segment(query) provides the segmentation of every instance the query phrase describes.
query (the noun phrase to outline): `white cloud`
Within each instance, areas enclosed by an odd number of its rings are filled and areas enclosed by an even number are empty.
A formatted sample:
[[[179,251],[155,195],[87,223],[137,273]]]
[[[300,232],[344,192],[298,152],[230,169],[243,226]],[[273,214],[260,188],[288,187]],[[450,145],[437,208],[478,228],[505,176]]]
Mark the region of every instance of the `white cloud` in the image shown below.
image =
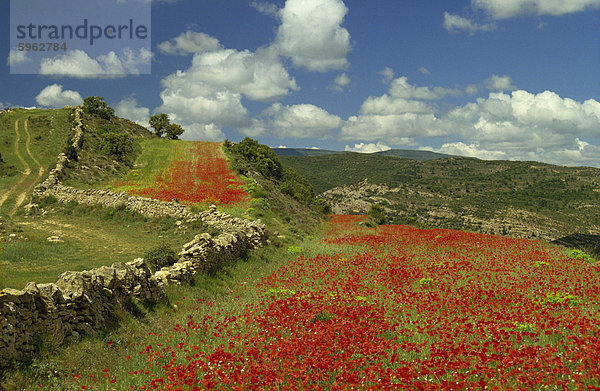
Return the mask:
[[[287,149],[288,147],[284,145],[280,145],[276,148]]]
[[[213,51],[221,49],[221,46],[219,40],[204,33],[188,30],[173,39],[169,41],[165,41],[157,45],[158,49],[164,53],[175,55],[186,55],[192,53],[200,53],[208,51]]]
[[[66,54],[62,54],[52,58],[46,58],[42,59],[41,64],[40,73],[44,75],[65,76],[77,78],[100,78],[123,77],[127,74],[140,74],[139,67],[148,67],[152,56],[152,53],[146,49],[141,49],[136,53],[128,49],[122,51],[120,56],[112,51],[105,55],[100,55],[94,59],[89,57],[87,53],[81,50],[73,50]]]
[[[432,90],[428,87],[416,87],[409,84],[407,77],[403,76],[394,80],[391,85],[390,90],[390,95],[395,98],[412,99],[420,99],[431,100],[440,99],[449,94],[455,95],[460,93],[460,91],[448,89],[441,87],[434,87]]]
[[[285,6],[279,12],[281,23],[278,29],[273,47],[283,56],[291,58],[293,63],[297,67],[303,67],[312,71],[324,72],[332,70],[344,69],[349,65],[346,57],[350,49],[350,33],[341,25],[348,10],[341,0],[287,0]]]
[[[271,16],[276,17],[278,16],[279,8],[275,4],[267,2],[263,2],[253,1],[250,4],[251,6],[261,13]]]
[[[435,115],[436,108],[425,101],[439,99],[449,94],[455,94],[460,92],[440,87],[417,87],[410,84],[405,76],[393,80],[389,89],[389,93],[381,96],[367,98],[362,104],[359,115],[349,117],[342,127],[340,138],[344,140],[364,140],[368,141],[383,140],[398,145],[416,145],[415,137],[433,137],[445,135],[447,131],[447,124]]]
[[[263,114],[265,126],[269,133],[282,137],[305,138],[318,138],[322,139],[331,137],[334,131],[340,128],[343,122],[341,118],[335,115],[329,113],[325,110],[311,104],[301,104],[289,106],[282,105],[281,103],[275,103],[265,110]]]
[[[472,0],[472,6],[482,10],[489,14],[493,19],[505,19],[527,14],[542,15],[552,15],[557,16],[592,9],[600,8],[600,0]]]
[[[421,67],[417,70],[421,73],[425,75],[431,75],[431,73],[428,69],[424,67]]]
[[[27,53],[26,51],[22,51],[14,50],[14,49],[9,51],[9,53],[7,61],[7,65],[10,66],[16,66],[29,61],[33,61],[31,59],[27,57]]]
[[[487,99],[480,98],[475,102],[459,107],[448,112],[444,119],[456,133],[482,151],[503,151],[508,159],[535,160],[564,164],[569,163],[567,158],[584,152],[586,161],[591,162],[596,159],[593,165],[600,166],[600,154],[593,156],[596,146],[590,145],[581,146],[577,140],[584,138],[594,138],[600,136],[600,103],[592,99],[581,103],[568,98],[563,98],[551,91],[534,94],[518,89],[510,95],[502,93],[491,93]]]
[[[518,88],[512,85],[512,81],[511,77],[505,75],[505,76],[492,75],[492,76],[484,81],[484,83],[489,90],[502,92],[515,90]]]
[[[120,117],[130,120],[144,127],[149,128],[149,124],[150,112],[149,108],[143,107],[138,106],[137,100],[132,96],[120,100],[115,107],[115,114]]]
[[[448,12],[444,12],[444,20],[443,25],[446,30],[451,33],[466,32],[473,34],[478,31],[491,31],[496,29],[496,24],[480,24],[474,21],[461,16],[460,15],[452,14]]]
[[[478,93],[478,89],[477,85],[473,84],[471,84],[466,87],[465,92],[470,95],[474,95]]]
[[[386,84],[393,80],[394,76],[395,75],[393,70],[389,67],[387,67],[377,73],[383,76],[383,80],[382,81]]]
[[[419,150],[424,150],[451,155],[456,155],[460,156],[473,157],[485,160],[498,160],[505,159],[507,155],[505,152],[499,151],[492,151],[481,149],[478,144],[472,144],[468,145],[461,142],[455,142],[442,145],[438,150],[430,147],[423,147]]]
[[[372,153],[390,150],[391,148],[387,145],[378,140],[377,144],[373,143],[366,144],[363,142],[354,145],[354,147],[351,147],[348,145],[345,146],[345,151],[364,153]]]
[[[274,51],[269,49],[260,49],[256,52],[221,49],[216,51],[195,54],[190,67],[186,70],[173,73],[162,80],[163,89],[161,96],[163,103],[155,111],[168,113],[175,122],[189,125],[193,134],[214,138],[222,134],[221,127],[235,127],[254,136],[260,134],[265,130],[260,128],[260,122],[253,123],[248,117],[247,109],[242,104],[243,97],[253,100],[268,101],[284,97],[292,90],[298,90],[295,80],[291,78]]]
[[[333,85],[329,86],[328,88],[335,91],[342,92],[344,88],[348,86],[350,83],[350,78],[344,73],[342,73],[335,78],[334,81]]]
[[[83,103],[83,99],[78,92],[70,90],[63,90],[63,86],[58,84],[52,84],[44,88],[36,97],[36,102],[41,106],[55,108],[61,108],[65,106],[71,106],[80,105]]]

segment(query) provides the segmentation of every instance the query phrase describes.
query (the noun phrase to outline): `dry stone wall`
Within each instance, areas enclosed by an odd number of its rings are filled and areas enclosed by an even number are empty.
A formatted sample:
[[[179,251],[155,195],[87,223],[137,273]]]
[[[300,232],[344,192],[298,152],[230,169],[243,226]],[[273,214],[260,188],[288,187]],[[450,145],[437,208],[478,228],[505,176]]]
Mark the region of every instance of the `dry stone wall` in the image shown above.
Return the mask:
[[[202,219],[212,225],[223,228],[225,232],[215,237],[207,233],[200,234],[182,248],[177,263],[151,274],[143,259],[139,258],[129,263],[116,263],[111,266],[80,272],[64,272],[56,283],[46,284],[29,283],[23,290],[7,289],[0,291],[0,367],[9,366],[12,362],[28,360],[36,351],[36,342],[41,338],[49,337],[58,342],[78,340],[83,334],[93,334],[105,327],[115,319],[114,313],[132,299],[147,303],[164,299],[164,287],[170,283],[179,284],[192,282],[194,275],[235,261],[243,252],[266,243],[266,232],[264,224],[259,219],[252,222],[227,215],[216,210],[214,205],[209,210],[202,213]]]
[[[152,274],[143,259],[139,258],[131,262],[115,264],[83,272],[66,272],[60,275],[56,283],[44,284],[29,283],[23,290],[5,289],[0,292],[0,368],[8,366],[15,362],[29,360],[36,352],[38,341],[44,338],[50,338],[57,343],[76,341],[84,334],[93,334],[115,321],[115,311],[126,306],[131,299],[146,303],[163,300],[165,285],[191,282],[195,274],[205,272],[236,260],[243,252],[267,243],[265,226],[260,219],[252,222],[222,213],[213,205],[207,210],[194,215],[188,207],[175,202],[163,202],[146,198],[99,190],[79,190],[64,186],[60,183],[68,158],[62,153],[49,177],[33,191],[39,196],[52,195],[62,202],[74,201],[86,204],[101,204],[107,207],[123,206],[148,216],[168,215],[180,218],[199,219],[221,231],[220,235],[213,237],[207,233],[198,234],[191,242],[184,245],[177,262]],[[80,149],[84,126],[81,121],[81,107],[75,107],[75,133],[73,144],[76,149]]]

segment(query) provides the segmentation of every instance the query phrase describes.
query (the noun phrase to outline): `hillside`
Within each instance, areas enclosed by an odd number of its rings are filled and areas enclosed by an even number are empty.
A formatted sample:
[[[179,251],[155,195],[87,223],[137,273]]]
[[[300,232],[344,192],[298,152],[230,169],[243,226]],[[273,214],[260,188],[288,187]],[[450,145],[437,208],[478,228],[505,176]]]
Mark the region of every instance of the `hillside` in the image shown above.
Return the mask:
[[[372,153],[371,155],[390,156],[424,161],[436,159],[453,157],[454,156],[427,151],[398,149],[397,149],[392,149],[390,150]],[[354,152],[337,151],[318,149],[285,148],[273,148],[273,151],[280,156],[321,156],[335,154],[353,154]]]
[[[79,148],[71,148],[75,134],[74,107],[58,110],[23,110],[4,111],[0,116],[0,174],[0,287],[22,288],[29,280],[43,283],[56,281],[57,276],[67,270],[79,271],[119,262],[129,261],[161,246],[179,249],[201,232],[214,232],[201,222],[156,215],[146,216],[122,206],[105,206],[58,202],[55,196],[38,197],[32,195],[35,186],[45,180],[57,164],[57,156],[65,151],[71,157],[64,167],[61,184],[79,191],[123,191],[164,201],[175,201],[199,211],[214,203],[230,214],[251,219],[260,217],[286,242],[308,235],[320,222],[324,215],[310,210],[307,205],[279,191],[280,184],[260,175],[255,180],[250,177],[258,171],[241,157],[235,158],[237,166],[247,166],[245,178],[231,171],[230,162],[220,143],[190,142],[158,138],[146,129],[130,121],[112,116],[108,120],[82,111],[83,134]]]
[[[384,206],[392,223],[423,223],[432,226],[550,240],[576,232],[594,234],[600,233],[600,169],[585,167],[565,167],[533,162],[503,161],[487,161],[470,158],[435,159],[423,162],[386,156],[359,154],[344,154],[308,157],[281,156],[282,162],[305,176],[331,205],[335,213],[365,213],[374,201]]]

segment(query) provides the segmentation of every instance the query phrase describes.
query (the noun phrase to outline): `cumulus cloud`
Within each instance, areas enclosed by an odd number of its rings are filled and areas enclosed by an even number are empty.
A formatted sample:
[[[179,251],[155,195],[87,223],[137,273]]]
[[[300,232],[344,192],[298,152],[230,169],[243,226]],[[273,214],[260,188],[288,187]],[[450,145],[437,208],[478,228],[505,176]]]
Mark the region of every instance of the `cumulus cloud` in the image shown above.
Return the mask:
[[[395,98],[412,99],[434,100],[442,98],[449,94],[455,95],[460,93],[460,91],[438,87],[431,88],[427,87],[416,87],[408,83],[408,77],[400,77],[393,81],[390,87],[390,95]]]
[[[478,93],[478,89],[477,85],[473,84],[471,84],[466,87],[465,92],[470,95],[474,95]]]
[[[343,73],[339,75],[334,79],[334,83],[330,86],[328,88],[335,91],[340,92],[342,92],[346,86],[347,87],[350,83],[350,78],[344,73]]]
[[[124,50],[118,55],[112,51],[105,55],[101,55],[95,58],[91,58],[87,53],[81,50],[72,50],[66,54],[62,54],[52,58],[46,58],[42,59],[41,64],[40,73],[44,75],[63,76],[78,78],[106,78],[123,77],[127,74],[140,74],[140,68],[144,69],[149,67],[152,53],[146,49],[142,48],[137,53],[129,49]]]
[[[260,49],[256,52],[245,50],[222,49],[214,51],[195,54],[190,67],[186,70],[173,73],[162,80],[163,89],[161,96],[163,104],[155,111],[169,113],[175,122],[192,125],[197,135],[202,136],[205,131],[207,137],[215,137],[221,133],[221,127],[229,127],[259,130],[256,125],[251,124],[247,110],[242,103],[243,97],[258,101],[268,101],[284,97],[292,90],[298,90],[295,80],[291,78],[274,51],[267,49]]]
[[[7,65],[10,66],[16,66],[29,61],[33,61],[31,59],[27,57],[27,52],[25,51],[20,51],[12,49],[9,53],[7,60]]]
[[[253,1],[249,4],[258,11],[266,15],[276,17],[278,16],[279,8],[275,4],[267,2],[263,2]]]
[[[448,13],[450,12],[445,12],[443,25],[446,30],[451,33],[468,32],[469,34],[473,34],[478,31],[491,31],[496,29],[498,27],[494,24],[480,24],[474,21],[475,20],[468,19],[459,15]]]
[[[532,160],[539,160],[553,163],[566,164],[568,156],[574,156],[582,151],[586,152],[586,158],[589,162],[595,146],[579,144],[577,140],[598,137],[600,126],[600,103],[592,99],[580,103],[568,98],[563,98],[551,91],[534,94],[518,89],[510,95],[503,93],[491,93],[487,99],[480,98],[476,101],[451,110],[444,118],[459,135],[482,151],[504,151],[507,159]],[[600,155],[596,155],[594,165],[600,165]]]
[[[305,68],[312,71],[324,72],[334,70],[344,69],[349,65],[346,57],[350,50],[350,33],[341,25],[348,10],[341,0],[287,0],[285,6],[279,12],[281,23],[278,29],[273,47],[283,56],[290,58],[295,66]]]
[[[143,107],[138,106],[137,100],[132,96],[125,98],[118,102],[116,106],[114,107],[116,115],[123,118],[128,119],[140,125],[148,128],[149,126],[150,111],[149,108]]]
[[[387,67],[377,73],[383,76],[383,77],[382,81],[386,84],[393,80],[395,74],[393,70],[389,67]]]
[[[354,147],[351,147],[348,145],[345,146],[345,151],[364,153],[373,153],[390,150],[392,148],[380,141],[376,143],[370,143],[366,144],[363,142],[354,145]]]
[[[505,19],[523,15],[527,15],[531,14],[538,15],[550,15],[557,16],[592,9],[600,8],[600,0],[472,0],[472,6],[485,12],[495,19]]]
[[[175,55],[186,55],[195,53],[199,53],[221,49],[221,46],[219,40],[204,33],[189,30],[184,32],[175,38],[169,41],[165,41],[157,45],[158,49],[164,53]]]
[[[388,93],[381,96],[367,98],[362,104],[359,115],[349,117],[342,127],[339,137],[344,140],[364,140],[368,141],[383,140],[398,145],[416,145],[415,137],[432,137],[441,136],[446,133],[447,125],[436,114],[437,109],[427,101],[440,99],[449,94],[455,94],[459,92],[441,87],[419,87],[411,85],[405,76],[392,80]]]
[[[52,84],[44,88],[35,98],[37,103],[41,106],[55,108],[61,108],[65,106],[71,106],[80,105],[83,103],[83,99],[78,92],[70,90],[63,90],[63,86],[58,84]]]
[[[318,138],[323,139],[331,137],[334,131],[340,128],[343,122],[341,118],[335,115],[329,113],[325,110],[312,104],[301,104],[289,106],[276,103],[267,108],[263,113],[264,121],[266,129],[272,134],[281,137],[306,138]]]
[[[502,92],[516,90],[517,88],[512,83],[511,77],[505,75],[505,76],[492,75],[492,76],[484,81],[485,86],[489,90]]]

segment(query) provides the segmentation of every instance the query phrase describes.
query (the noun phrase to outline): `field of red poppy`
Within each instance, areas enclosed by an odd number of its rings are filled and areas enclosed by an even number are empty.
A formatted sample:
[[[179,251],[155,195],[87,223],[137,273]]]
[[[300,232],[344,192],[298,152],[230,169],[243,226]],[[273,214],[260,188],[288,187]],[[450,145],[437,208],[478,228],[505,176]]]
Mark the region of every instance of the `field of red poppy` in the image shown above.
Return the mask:
[[[126,191],[131,194],[153,198],[165,201],[171,201],[175,199],[184,204],[208,204],[231,205],[250,201],[249,197],[242,187],[245,183],[231,171],[220,143],[206,142],[167,142],[170,140],[144,140],[142,144],[145,151],[140,158],[138,164],[141,168],[134,170],[128,174],[126,178],[111,184],[112,188],[117,191]]]
[[[344,389],[600,389],[600,268],[581,259],[571,258],[565,250],[539,242],[439,229],[425,230],[404,226],[381,226],[374,230],[356,225],[364,216],[333,216],[325,236],[288,249],[290,259],[257,281],[241,281],[224,308],[205,298],[183,297],[172,311],[186,314],[166,329],[156,330],[134,344],[108,341],[105,350],[121,349],[120,359],[91,374],[73,373],[69,385],[82,389],[192,390],[211,389],[339,390]]]

